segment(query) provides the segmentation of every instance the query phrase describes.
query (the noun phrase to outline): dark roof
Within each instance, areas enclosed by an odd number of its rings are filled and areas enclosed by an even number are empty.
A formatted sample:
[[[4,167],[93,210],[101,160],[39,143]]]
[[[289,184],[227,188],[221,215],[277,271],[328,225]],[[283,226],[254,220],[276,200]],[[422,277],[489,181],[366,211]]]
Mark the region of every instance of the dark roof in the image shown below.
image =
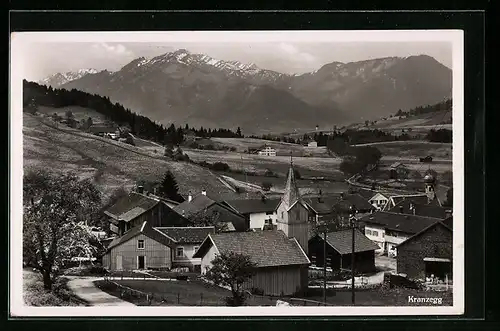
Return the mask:
[[[105,212],[108,216],[128,222],[139,216],[152,208],[157,205],[159,201],[145,195],[135,192],[131,192],[126,196],[119,199],[115,204],[108,208]]]
[[[410,234],[414,234],[419,232],[431,225],[441,220],[437,218],[426,217],[422,216],[409,215],[398,213],[379,211],[361,218],[360,221],[366,224],[375,224],[383,227],[388,230],[401,232]]]
[[[352,251],[352,230],[349,229],[327,233],[327,243],[341,255],[350,254]],[[373,242],[362,233],[356,229],[355,234],[355,253],[361,252],[370,251],[379,249],[379,246]],[[318,235],[319,238],[323,239],[323,236]]]
[[[350,206],[353,205],[355,206],[357,210],[370,210],[375,208],[368,202],[368,200],[359,194],[344,194],[343,197],[339,194],[303,198],[303,201],[310,207],[319,214],[327,214],[333,212],[334,210],[339,211],[345,211],[349,210]]]
[[[424,216],[443,219],[446,218],[446,208],[430,204],[417,204],[412,198],[408,198],[401,201],[395,206],[389,210],[389,212],[400,213],[402,207],[402,212],[405,214],[414,214],[410,207],[413,202],[415,213],[415,215],[420,216]]]
[[[248,199],[246,200],[233,200],[225,201],[225,203],[234,209],[241,214],[257,213],[266,212],[273,212],[279,204],[280,199]]]
[[[161,232],[171,238],[177,243],[189,244],[193,244],[202,243],[205,238],[211,233],[215,233],[214,227],[156,227],[155,229]]]
[[[141,226],[137,226],[124,233],[121,237],[117,237],[107,246],[108,252],[112,248],[117,246],[135,237],[140,234],[143,234],[148,237],[164,245],[169,247],[173,247],[174,242],[169,238],[153,228],[145,221]]]
[[[410,242],[417,237],[423,234],[436,226],[441,225],[445,227],[447,229],[452,232],[453,230],[452,224],[453,222],[452,216],[444,220],[441,220],[430,225],[420,231],[404,241],[398,245],[397,246],[398,248],[404,245],[409,242]]]
[[[186,200],[173,208],[173,210],[182,215],[188,217],[201,211],[207,208],[216,203],[216,201],[203,194],[199,194],[194,196],[190,202]]]
[[[267,267],[291,265],[305,265],[310,263],[309,259],[298,243],[294,238],[290,239],[281,231],[276,231],[271,230],[267,231],[234,232],[209,235],[200,248],[193,256],[194,258],[203,257],[213,243],[215,245],[219,253],[228,252],[233,252],[250,256],[251,260],[259,267]]]

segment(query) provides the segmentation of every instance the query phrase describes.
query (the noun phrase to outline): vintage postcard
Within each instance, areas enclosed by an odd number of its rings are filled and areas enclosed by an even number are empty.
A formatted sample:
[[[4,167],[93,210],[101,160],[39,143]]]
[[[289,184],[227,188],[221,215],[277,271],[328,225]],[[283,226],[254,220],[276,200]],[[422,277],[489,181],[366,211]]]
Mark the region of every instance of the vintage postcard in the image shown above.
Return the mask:
[[[23,32],[11,34],[10,183],[10,310],[12,316],[253,316],[456,315],[464,313],[464,162],[463,31],[456,30],[336,31],[126,32]]]

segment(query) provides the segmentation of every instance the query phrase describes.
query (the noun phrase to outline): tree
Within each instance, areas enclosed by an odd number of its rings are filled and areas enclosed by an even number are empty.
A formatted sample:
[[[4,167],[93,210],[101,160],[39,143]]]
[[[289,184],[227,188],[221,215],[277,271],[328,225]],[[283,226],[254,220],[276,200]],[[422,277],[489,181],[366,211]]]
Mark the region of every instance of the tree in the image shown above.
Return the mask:
[[[271,182],[267,181],[264,181],[261,185],[264,191],[270,191],[270,190],[272,187],[273,186]]]
[[[297,180],[301,179],[301,175],[299,171],[297,170],[299,169],[294,169],[294,176]]]
[[[126,138],[125,143],[135,146],[135,142],[133,138],[129,133]]]
[[[240,126],[239,128],[238,126],[236,133],[237,136],[239,137],[243,137],[241,130]]]
[[[253,262],[249,256],[229,251],[218,254],[212,262],[212,265],[206,273],[206,278],[215,284],[230,287],[232,296],[225,299],[229,306],[240,306],[244,304],[245,300],[245,295],[243,287],[243,284],[252,278],[255,274],[256,263]]]
[[[86,222],[86,218],[97,213],[100,202],[100,195],[98,191],[89,179],[81,180],[74,174],[57,175],[46,171],[39,170],[37,171],[29,171],[24,177],[23,192],[24,196],[23,203],[23,261],[29,266],[38,270],[42,274],[45,289],[50,290],[59,270],[67,260],[73,257],[82,255],[92,258],[99,249],[91,244],[93,236]]]
[[[74,118],[74,117],[73,113],[69,110],[65,112],[65,116],[67,120],[73,120]]]
[[[193,214],[189,218],[189,219],[193,226],[198,227],[210,226],[214,226],[216,234],[224,231],[228,231],[228,225],[226,222],[222,221],[220,217],[220,213],[217,211],[208,212],[206,209]]]
[[[183,202],[184,198],[179,194],[178,189],[178,185],[176,181],[175,177],[169,169],[165,174],[160,185],[159,190],[159,194],[164,197],[178,202]]]

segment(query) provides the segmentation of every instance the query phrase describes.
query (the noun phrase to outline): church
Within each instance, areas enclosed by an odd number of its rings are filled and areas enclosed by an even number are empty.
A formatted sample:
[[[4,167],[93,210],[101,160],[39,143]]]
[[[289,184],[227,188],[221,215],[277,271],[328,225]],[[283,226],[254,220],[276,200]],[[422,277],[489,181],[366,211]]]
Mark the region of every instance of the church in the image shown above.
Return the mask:
[[[257,289],[265,295],[298,295],[308,290],[308,269],[310,261],[307,255],[309,230],[308,221],[309,211],[305,203],[300,196],[293,170],[293,164],[291,163],[286,181],[284,194],[276,208],[277,214],[277,226],[259,231],[237,232],[230,232],[215,234],[209,234],[193,257],[201,258],[201,273],[203,274],[209,270],[212,262],[216,255],[225,252],[233,252],[248,255],[257,266],[256,274],[243,286],[248,289]]]

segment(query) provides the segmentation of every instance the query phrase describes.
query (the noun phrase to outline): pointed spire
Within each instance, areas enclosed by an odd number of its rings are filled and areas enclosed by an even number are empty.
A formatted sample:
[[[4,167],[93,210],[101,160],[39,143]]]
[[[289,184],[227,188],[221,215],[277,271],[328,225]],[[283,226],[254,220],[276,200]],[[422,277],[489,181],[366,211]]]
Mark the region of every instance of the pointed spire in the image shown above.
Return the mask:
[[[296,201],[300,199],[300,195],[298,187],[296,181],[293,166],[292,159],[291,162],[285,186],[284,194],[282,198],[282,201],[286,204],[287,208],[288,208],[293,205]]]

